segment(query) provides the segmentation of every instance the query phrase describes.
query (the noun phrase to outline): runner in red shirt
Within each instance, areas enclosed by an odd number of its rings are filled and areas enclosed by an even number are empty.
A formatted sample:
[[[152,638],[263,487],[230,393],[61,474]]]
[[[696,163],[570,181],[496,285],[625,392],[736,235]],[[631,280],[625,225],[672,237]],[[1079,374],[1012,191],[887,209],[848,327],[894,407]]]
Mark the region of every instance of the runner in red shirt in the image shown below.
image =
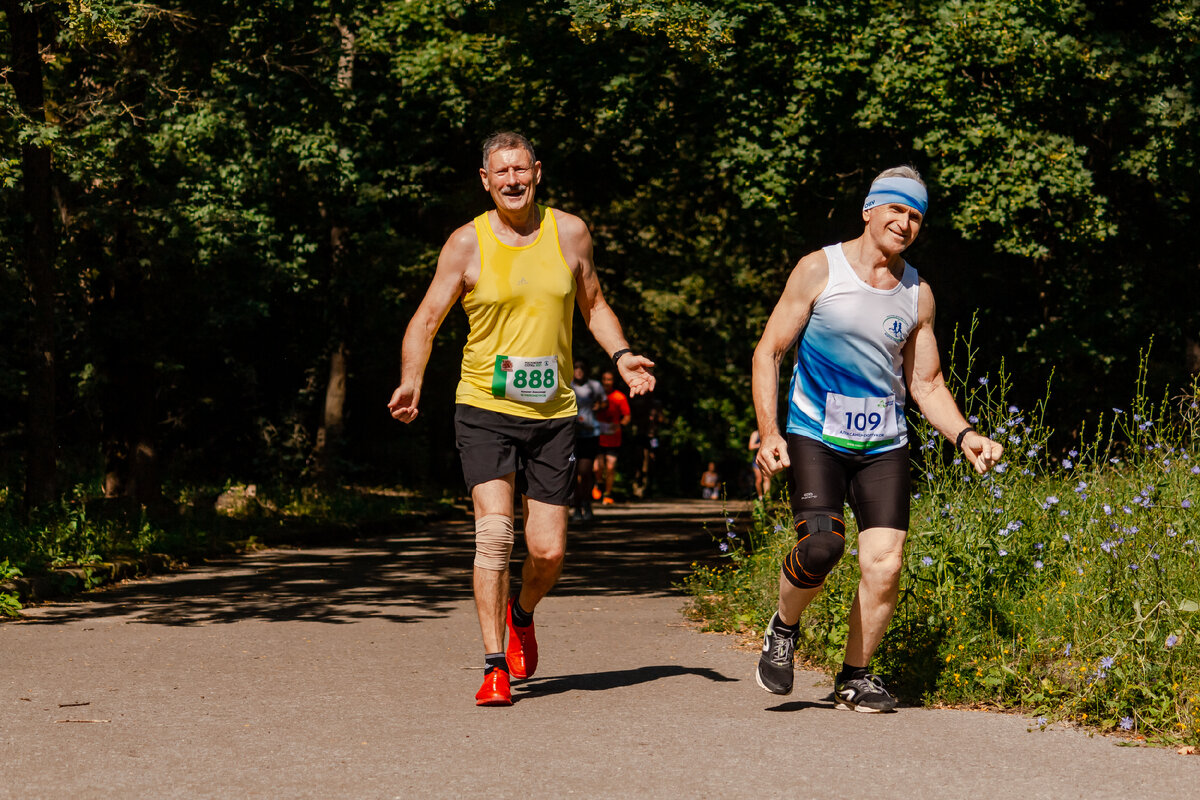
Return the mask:
[[[613,371],[605,371],[601,377],[601,383],[607,395],[608,404],[604,409],[596,412],[597,421],[600,427],[599,452],[595,461],[596,488],[592,496],[599,500],[600,487],[603,486],[602,503],[608,505],[613,503],[612,494],[616,464],[622,440],[622,427],[629,424],[631,416],[629,401],[625,394],[615,388],[615,380]]]

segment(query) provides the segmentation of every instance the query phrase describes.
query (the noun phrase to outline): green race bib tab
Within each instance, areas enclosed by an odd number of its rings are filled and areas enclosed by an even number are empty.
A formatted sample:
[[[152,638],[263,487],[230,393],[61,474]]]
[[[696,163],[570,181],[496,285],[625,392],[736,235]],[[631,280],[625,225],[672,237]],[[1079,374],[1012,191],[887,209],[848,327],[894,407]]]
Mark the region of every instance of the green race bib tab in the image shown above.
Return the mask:
[[[855,398],[829,392],[826,399],[825,420],[822,437],[825,441],[852,449],[862,450],[892,443],[897,439],[897,426],[894,396]]]
[[[556,356],[551,356],[532,358],[498,355],[496,359],[492,382],[492,396],[499,398],[505,398],[519,402],[530,403],[545,403],[555,396],[558,386],[558,365]]]

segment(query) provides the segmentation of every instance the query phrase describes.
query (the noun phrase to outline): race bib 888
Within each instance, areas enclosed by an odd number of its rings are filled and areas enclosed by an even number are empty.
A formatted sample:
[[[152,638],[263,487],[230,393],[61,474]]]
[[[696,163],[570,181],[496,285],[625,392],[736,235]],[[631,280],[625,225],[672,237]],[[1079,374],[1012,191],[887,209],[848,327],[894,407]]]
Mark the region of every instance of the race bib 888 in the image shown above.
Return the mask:
[[[551,356],[532,358],[497,355],[492,380],[492,396],[499,398],[503,398],[526,403],[545,403],[557,393],[558,379],[558,365],[556,356]]]

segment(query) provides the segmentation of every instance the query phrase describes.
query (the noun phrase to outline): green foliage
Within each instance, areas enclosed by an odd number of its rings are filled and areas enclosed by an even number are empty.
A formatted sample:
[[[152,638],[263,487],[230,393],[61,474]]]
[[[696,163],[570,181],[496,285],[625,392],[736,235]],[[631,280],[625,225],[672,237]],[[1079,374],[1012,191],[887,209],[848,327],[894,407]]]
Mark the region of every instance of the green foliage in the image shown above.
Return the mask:
[[[343,344],[351,355],[342,472],[371,479],[454,485],[458,469],[438,451],[448,422],[463,320],[452,313],[429,365],[422,423],[401,430],[380,408],[397,377],[398,343],[449,233],[487,205],[475,175],[478,143],[495,128],[514,127],[532,136],[545,168],[542,197],[583,216],[594,231],[601,280],[634,345],[656,358],[669,429],[660,463],[677,465],[676,485],[688,485],[700,453],[738,457],[750,421],[749,356],[791,266],[808,250],[857,234],[861,199],[875,171],[907,160],[922,169],[934,202],[911,259],[938,292],[942,336],[978,308],[990,369],[1057,370],[1060,419],[1095,418],[1104,407],[1094,373],[1133,377],[1138,345],[1154,332],[1162,350],[1148,385],[1178,383],[1200,338],[1200,311],[1177,291],[1200,280],[1189,235],[1199,191],[1196,0],[1158,0],[1149,12],[1119,4],[984,0],[776,3],[741,0],[415,0],[362,4],[309,0],[240,4],[201,0],[181,9],[94,0],[38,6],[47,121],[26,119],[6,78],[0,90],[0,249],[21,253],[20,147],[33,142],[51,150],[54,170],[60,430],[68,481],[92,482],[143,443],[153,444],[162,477],[187,482],[310,482],[331,352]],[[0,356],[0,444],[24,438],[29,304],[15,257],[0,266],[0,325],[15,332]],[[1069,448],[1080,432],[1060,423],[1048,449]],[[580,326],[575,349],[596,361],[600,355]],[[394,457],[400,447],[435,454],[420,463]],[[5,482],[19,485],[19,464],[5,465]],[[10,45],[12,26],[0,16],[0,40]],[[1015,403],[1035,403],[1015,386]]]
[[[1130,404],[1089,425],[1087,438],[1064,458],[1047,455],[1046,403],[1025,410],[1009,402],[1010,376],[973,376],[970,356],[952,381],[973,419],[1007,448],[1004,461],[991,473],[978,477],[919,419],[915,457],[922,476],[915,494],[897,614],[876,656],[876,666],[908,697],[932,703],[983,704],[1017,708],[1046,720],[1066,719],[1164,742],[1200,742],[1200,518],[1192,504],[1200,473],[1200,409],[1196,383],[1182,397],[1151,403],[1140,383]],[[718,629],[762,628],[775,607],[779,562],[794,538],[781,506],[772,521],[758,508],[749,549],[736,550],[727,569],[698,569],[687,583],[697,612]],[[832,668],[840,663],[858,574],[853,564],[841,565],[806,614],[799,651],[816,664]],[[855,553],[856,535],[847,535],[847,552]]]

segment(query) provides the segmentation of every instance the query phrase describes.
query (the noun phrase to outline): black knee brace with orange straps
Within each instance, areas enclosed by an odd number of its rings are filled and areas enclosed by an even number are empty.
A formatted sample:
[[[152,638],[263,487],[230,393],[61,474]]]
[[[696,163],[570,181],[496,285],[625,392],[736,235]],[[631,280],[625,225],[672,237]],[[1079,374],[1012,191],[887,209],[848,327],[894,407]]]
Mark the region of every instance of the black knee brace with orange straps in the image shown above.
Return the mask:
[[[799,588],[815,588],[822,585],[826,577],[841,558],[845,544],[845,525],[841,518],[821,513],[805,512],[797,516],[796,525],[798,541],[791,551],[784,557],[782,568],[784,577],[793,585]]]

